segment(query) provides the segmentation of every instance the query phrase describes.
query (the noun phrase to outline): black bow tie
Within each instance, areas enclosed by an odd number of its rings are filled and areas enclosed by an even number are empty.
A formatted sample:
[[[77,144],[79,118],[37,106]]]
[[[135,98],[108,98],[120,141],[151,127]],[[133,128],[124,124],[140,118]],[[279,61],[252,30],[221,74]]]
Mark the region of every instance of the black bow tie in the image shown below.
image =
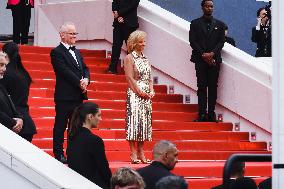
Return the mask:
[[[70,45],[69,50],[75,51],[76,47],[75,46],[71,46]]]

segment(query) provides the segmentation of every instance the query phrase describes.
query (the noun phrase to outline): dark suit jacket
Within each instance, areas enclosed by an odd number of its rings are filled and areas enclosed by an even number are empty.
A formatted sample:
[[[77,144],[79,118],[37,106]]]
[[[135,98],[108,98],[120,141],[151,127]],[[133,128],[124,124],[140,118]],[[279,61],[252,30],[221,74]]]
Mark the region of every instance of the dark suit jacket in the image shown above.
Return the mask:
[[[271,27],[268,28],[266,34],[261,26],[260,30],[256,30],[256,27],[253,27],[252,30],[252,34],[251,38],[252,42],[258,43],[257,44],[257,48],[255,56],[258,57],[271,57]],[[266,48],[266,52],[265,50]]]
[[[211,188],[212,189],[223,189],[224,188],[222,184]],[[234,185],[235,181],[235,179],[230,179],[230,181],[229,188],[230,188]]]
[[[138,172],[142,177],[146,185],[145,189],[155,189],[155,186],[158,181],[162,178],[164,177],[173,175],[168,169],[166,166],[161,163],[157,161],[154,161],[149,165],[140,169],[137,170]]]
[[[265,180],[260,183],[259,184],[258,188],[261,189],[271,189],[272,187],[272,177],[269,178]]]
[[[5,88],[0,84],[0,123],[7,127],[8,128],[12,130],[12,128],[16,125],[16,121],[12,118],[22,118],[22,116],[17,112],[13,103],[8,95],[8,94]]]
[[[89,129],[81,127],[77,135],[71,141],[69,138],[68,143],[67,152],[68,166],[72,169],[88,179],[98,185],[104,189],[108,189],[110,186],[111,171],[110,171],[108,162],[105,153],[104,144],[103,140],[99,137],[93,134]]]
[[[124,21],[124,23],[122,24],[118,22],[118,19],[114,19],[113,26],[126,25],[124,26],[138,28],[139,24],[138,23],[137,10],[140,0],[113,0],[112,5],[112,11],[117,11],[119,16],[123,17]]]
[[[222,61],[221,55],[221,51],[224,45],[225,39],[225,27],[224,23],[216,19],[212,18],[212,23],[209,32],[207,32],[207,29],[205,25],[204,27],[205,18],[203,17],[199,17],[201,18],[196,19],[191,22],[189,34],[189,38],[190,44],[192,48],[192,52],[191,61],[195,63],[197,63],[203,61],[202,58],[202,54],[206,52],[214,52],[215,55],[214,58],[217,63],[221,63]]]
[[[1,82],[5,87],[13,102],[17,111],[23,116],[23,120],[24,122],[23,127],[20,133],[18,134],[35,134],[36,132],[36,128],[34,123],[29,114],[28,98],[29,94],[30,84],[27,77],[26,73],[21,72],[19,73],[16,72],[15,68],[13,68],[12,64],[7,64],[7,69],[4,75],[4,78],[0,80],[0,84]]]
[[[75,60],[70,53],[68,49],[60,42],[60,45],[53,49],[50,54],[51,58],[51,62],[56,76],[56,82],[54,98],[55,102],[58,101],[78,101],[87,99],[86,93],[83,94],[80,85],[80,80],[83,78],[88,78],[90,82],[90,75],[88,67],[85,64],[79,50],[75,50],[76,57],[79,63],[80,67],[79,68]]]

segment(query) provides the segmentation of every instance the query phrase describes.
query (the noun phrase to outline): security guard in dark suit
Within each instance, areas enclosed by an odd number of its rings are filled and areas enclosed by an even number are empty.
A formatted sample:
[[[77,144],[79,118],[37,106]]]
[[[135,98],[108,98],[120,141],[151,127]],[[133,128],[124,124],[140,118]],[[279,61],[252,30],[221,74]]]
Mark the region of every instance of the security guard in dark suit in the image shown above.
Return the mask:
[[[225,39],[225,24],[212,16],[214,6],[213,4],[213,0],[202,0],[201,4],[204,15],[201,17],[192,21],[189,34],[189,39],[192,50],[191,61],[195,63],[198,90],[197,90],[199,110],[199,118],[195,121],[209,121],[214,122],[216,121],[215,108],[217,96],[217,87],[218,79],[219,75],[220,65],[222,61],[221,55],[221,51],[224,45]],[[207,95],[208,97],[208,116],[207,113]],[[206,94],[208,89],[208,95]]]
[[[123,41],[127,42],[129,35],[139,27],[137,14],[137,10],[140,0],[113,0],[112,5],[112,9],[114,17],[113,28],[113,41],[112,52],[111,63],[108,69],[108,73],[115,74],[117,73],[117,66],[120,56],[121,50],[122,44],[123,46]]]

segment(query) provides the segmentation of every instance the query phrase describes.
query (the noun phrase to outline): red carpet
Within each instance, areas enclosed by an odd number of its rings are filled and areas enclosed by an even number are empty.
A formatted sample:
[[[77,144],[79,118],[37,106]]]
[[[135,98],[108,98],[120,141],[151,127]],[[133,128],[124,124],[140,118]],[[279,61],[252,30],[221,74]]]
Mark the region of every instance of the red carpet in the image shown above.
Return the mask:
[[[154,141],[146,143],[146,155],[151,158],[151,150],[155,142],[162,139],[172,140],[177,146],[179,150],[179,162],[173,172],[178,175],[186,177],[191,189],[207,189],[221,183],[224,160],[234,153],[272,153],[267,151],[266,142],[249,142],[249,133],[245,132],[232,132],[232,123],[200,123],[192,122],[197,116],[197,105],[189,104],[182,104],[183,96],[178,94],[167,94],[167,86],[163,85],[156,85],[155,88],[157,94],[153,101],[153,137]],[[105,58],[106,52],[102,50],[82,50],[85,61],[90,68],[92,81],[88,92],[90,100],[99,104],[102,109],[102,116],[103,120],[98,129],[92,131],[102,137],[105,142],[106,153],[112,170],[122,166],[131,166],[135,168],[141,167],[145,165],[133,165],[129,163],[129,150],[127,142],[124,139],[125,135],[124,128],[126,88],[126,82],[122,71],[117,75],[110,75],[105,73],[110,60]],[[25,46],[21,48],[21,54],[24,65],[30,73],[34,81],[31,88],[29,101],[31,114],[38,128],[38,133],[34,138],[33,143],[48,153],[52,155],[52,130],[55,116],[53,97],[55,78],[50,61],[50,48],[34,47]],[[271,163],[247,163],[246,168],[246,175],[255,177],[255,181],[259,182],[269,176],[271,176]]]

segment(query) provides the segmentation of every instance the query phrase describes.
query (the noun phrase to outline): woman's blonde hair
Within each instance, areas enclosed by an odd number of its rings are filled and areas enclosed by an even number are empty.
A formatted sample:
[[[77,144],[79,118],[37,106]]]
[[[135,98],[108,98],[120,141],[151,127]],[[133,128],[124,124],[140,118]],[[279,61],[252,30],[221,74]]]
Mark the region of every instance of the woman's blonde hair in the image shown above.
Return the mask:
[[[7,54],[2,51],[0,51],[0,60],[3,59],[8,63],[8,58]]]
[[[130,53],[135,50],[136,47],[140,39],[145,39],[147,35],[146,32],[139,30],[135,30],[137,31],[132,32],[129,37],[127,41],[127,47],[128,53]]]

